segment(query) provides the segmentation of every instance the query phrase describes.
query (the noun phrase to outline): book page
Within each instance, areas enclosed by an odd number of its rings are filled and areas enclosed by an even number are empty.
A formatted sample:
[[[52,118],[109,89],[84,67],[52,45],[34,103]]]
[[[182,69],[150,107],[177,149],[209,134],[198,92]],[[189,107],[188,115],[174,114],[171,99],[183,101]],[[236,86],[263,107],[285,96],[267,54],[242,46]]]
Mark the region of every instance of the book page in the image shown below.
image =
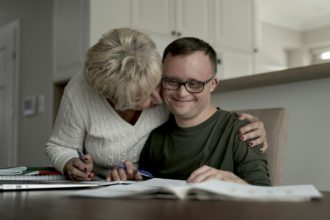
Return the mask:
[[[151,187],[155,187],[178,186],[187,186],[192,185],[183,180],[168,179],[158,178],[154,178],[146,181],[137,182],[140,186]]]
[[[316,198],[321,198],[322,196],[320,192],[312,185],[304,185],[282,186],[268,187],[238,184],[216,180],[212,180],[200,183],[190,184],[185,181],[154,178],[149,180],[141,182],[139,181],[130,185],[118,185],[85,191],[79,191],[74,194],[76,196],[82,196],[106,198],[121,198],[125,197],[136,198],[155,198],[168,197],[172,194],[172,198],[185,199],[193,198],[196,199],[209,199],[242,200],[265,201],[307,201]]]
[[[154,178],[146,181],[135,181],[135,183],[129,184],[116,184],[109,186],[96,189],[85,191],[84,190],[72,193],[73,196],[96,197],[99,198],[109,198],[130,197],[139,197],[143,196],[145,198],[155,197],[155,193],[161,192],[162,187],[167,189],[167,186],[172,186],[174,185],[183,186],[187,185],[186,181],[179,180],[163,179],[158,178]],[[173,198],[174,193],[169,191],[168,193],[171,193]]]
[[[265,201],[270,200],[275,201],[279,201],[283,200],[288,201],[300,201],[309,200],[312,198],[319,198],[322,196],[313,185],[303,185],[281,186],[273,186],[275,187],[263,186],[247,185],[227,182],[218,180],[212,180],[200,183],[188,183],[182,180],[162,179],[155,178],[138,184],[141,186],[152,187],[159,187],[159,192],[165,192],[172,193],[180,199],[190,198],[201,199],[220,199],[243,200],[252,200]]]
[[[280,186],[259,186],[239,184],[216,180],[212,180],[198,184],[194,184],[193,188],[195,189],[202,190],[218,195],[222,198],[226,198],[236,200],[245,200],[268,201],[307,201],[313,198],[321,198],[322,196],[320,192],[312,185],[302,185]]]
[[[144,187],[148,187],[159,194],[157,198],[165,197],[163,198],[175,197],[179,199],[185,199],[192,185],[183,180],[165,179],[158,178],[154,178],[147,181],[145,181],[138,183],[138,185]],[[165,194],[169,194],[169,195],[165,195]],[[171,197],[170,195],[171,193],[172,195]]]

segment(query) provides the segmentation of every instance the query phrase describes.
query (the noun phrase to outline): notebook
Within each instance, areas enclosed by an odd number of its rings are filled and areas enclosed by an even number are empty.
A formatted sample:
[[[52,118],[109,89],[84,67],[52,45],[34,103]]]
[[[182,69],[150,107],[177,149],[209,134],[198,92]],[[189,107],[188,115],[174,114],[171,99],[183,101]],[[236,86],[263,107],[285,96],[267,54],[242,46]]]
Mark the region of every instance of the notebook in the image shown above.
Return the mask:
[[[22,166],[20,167],[11,167],[1,168],[0,171],[0,175],[16,175],[23,174],[23,172],[27,170],[27,167]]]
[[[21,190],[26,190],[47,189],[59,189],[78,188],[82,188],[97,187],[100,185],[99,184],[91,182],[84,182],[64,181],[53,181],[49,182],[45,181],[34,181],[36,180],[30,181],[7,181],[3,180],[5,181],[0,181],[0,191]]]
[[[27,179],[23,180],[0,180],[0,191],[28,190],[55,189],[65,189],[84,188],[99,187],[113,185],[125,185],[134,183],[136,181],[117,181],[109,182],[100,180],[96,181],[83,181],[77,182],[79,181],[61,180],[35,180],[31,179],[25,180]]]
[[[65,176],[63,175],[58,174],[54,175],[26,175],[22,174],[24,175],[9,175],[1,176],[0,174],[0,181],[50,181],[62,181],[66,180]]]
[[[74,181],[68,180],[65,176],[58,172],[52,167],[10,167],[0,169],[0,191],[13,190],[53,189],[79,188],[97,187],[102,186],[108,185],[123,184],[127,184],[130,182],[126,181],[108,182],[101,178],[95,178],[94,181]]]

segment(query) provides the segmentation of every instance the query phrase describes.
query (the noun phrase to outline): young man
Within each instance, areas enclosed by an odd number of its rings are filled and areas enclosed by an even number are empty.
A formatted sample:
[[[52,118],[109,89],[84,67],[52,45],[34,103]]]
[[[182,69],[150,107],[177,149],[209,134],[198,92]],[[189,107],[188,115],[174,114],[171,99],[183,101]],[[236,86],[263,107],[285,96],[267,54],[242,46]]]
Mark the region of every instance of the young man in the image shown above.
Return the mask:
[[[248,122],[238,120],[237,114],[218,109],[211,104],[211,94],[215,89],[219,82],[216,76],[216,53],[210,45],[199,39],[190,37],[176,40],[165,49],[163,57],[162,97],[172,114],[167,122],[154,130],[149,137],[140,155],[139,168],[150,171],[156,177],[178,179],[185,179],[189,182],[200,182],[212,179],[217,179],[239,183],[246,183],[258,185],[270,185],[266,159],[260,151],[260,147],[249,148],[247,143],[240,140],[237,129]]]

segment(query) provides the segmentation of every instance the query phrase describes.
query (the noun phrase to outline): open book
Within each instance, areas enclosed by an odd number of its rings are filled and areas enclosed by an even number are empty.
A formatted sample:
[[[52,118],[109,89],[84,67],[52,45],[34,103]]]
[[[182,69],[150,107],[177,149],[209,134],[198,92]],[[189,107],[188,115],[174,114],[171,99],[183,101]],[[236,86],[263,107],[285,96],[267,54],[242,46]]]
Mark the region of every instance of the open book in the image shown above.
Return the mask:
[[[212,199],[235,200],[275,201],[309,201],[309,200],[322,197],[321,193],[312,185],[304,185],[282,186],[268,187],[238,184],[215,180],[194,184],[190,184],[180,180],[175,180],[154,178],[146,181],[134,183],[129,185],[115,185],[102,188],[79,191],[71,194],[75,196],[79,196],[105,198],[166,198],[189,199],[194,199],[207,200]]]

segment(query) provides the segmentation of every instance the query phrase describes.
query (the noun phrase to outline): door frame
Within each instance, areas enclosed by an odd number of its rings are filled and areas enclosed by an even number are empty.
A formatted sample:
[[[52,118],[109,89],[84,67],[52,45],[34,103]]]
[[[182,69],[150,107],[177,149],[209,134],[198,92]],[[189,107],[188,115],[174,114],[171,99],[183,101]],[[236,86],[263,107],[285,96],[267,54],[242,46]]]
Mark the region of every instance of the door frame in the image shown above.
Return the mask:
[[[12,40],[13,45],[12,46],[13,50],[12,51],[13,60],[12,73],[13,74],[12,79],[11,85],[12,93],[11,100],[12,98],[12,112],[8,114],[12,116],[12,124],[11,141],[10,139],[11,146],[8,150],[9,154],[7,155],[8,157],[9,166],[16,166],[18,161],[17,162],[18,136],[18,128],[19,106],[19,61],[20,54],[19,51],[19,46],[20,26],[20,22],[18,19],[3,25],[0,27],[0,31],[7,32],[10,36]]]

